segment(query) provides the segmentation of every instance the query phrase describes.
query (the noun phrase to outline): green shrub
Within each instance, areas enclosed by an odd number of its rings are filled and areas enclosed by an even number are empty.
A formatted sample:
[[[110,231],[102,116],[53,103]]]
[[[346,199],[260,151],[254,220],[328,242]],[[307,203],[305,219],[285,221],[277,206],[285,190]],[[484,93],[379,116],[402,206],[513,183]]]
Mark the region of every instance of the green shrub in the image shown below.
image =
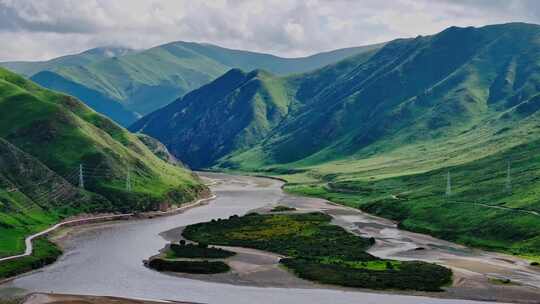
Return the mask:
[[[364,251],[370,247],[369,240],[352,234],[340,227],[330,224],[331,217],[325,214],[316,212],[317,213],[263,215],[257,214],[252,214],[234,219],[190,225],[182,232],[185,238],[209,244],[255,248],[290,256],[337,256],[350,260],[371,260],[378,259]]]
[[[223,262],[219,261],[185,261],[187,260],[176,261],[166,260],[157,258],[151,260],[148,264],[149,267],[158,271],[166,271],[187,273],[196,274],[213,274],[226,272],[230,270],[229,266]]]
[[[204,248],[199,245],[189,244],[183,245],[175,244],[171,244],[169,247],[170,251],[166,258],[199,258],[216,259],[227,258],[236,254],[233,252],[218,248],[210,248],[206,245]]]
[[[280,206],[282,205],[278,206],[277,206],[270,210],[272,212],[281,212],[294,211],[298,210],[296,208],[285,206]]]
[[[389,269],[385,271],[380,271],[367,269],[347,267],[341,264],[322,264],[316,260],[297,258],[299,259],[282,259],[280,262],[295,272],[301,278],[315,281],[326,284],[331,284],[352,287],[375,289],[392,289],[409,290],[432,291],[440,291],[441,287],[451,282],[452,272],[448,269],[438,265],[421,262],[401,262],[399,270]]]
[[[12,299],[0,299],[0,304],[19,304],[23,303],[23,300],[19,298],[14,298]]]

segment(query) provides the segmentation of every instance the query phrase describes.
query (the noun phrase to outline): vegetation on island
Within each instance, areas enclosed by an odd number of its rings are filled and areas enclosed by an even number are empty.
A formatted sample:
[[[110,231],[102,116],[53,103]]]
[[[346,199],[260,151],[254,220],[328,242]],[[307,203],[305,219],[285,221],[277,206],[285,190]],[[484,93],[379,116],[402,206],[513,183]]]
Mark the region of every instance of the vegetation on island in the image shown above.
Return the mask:
[[[235,255],[235,253],[230,251],[219,248],[210,247],[207,245],[202,243],[196,244],[182,244],[184,243],[176,244],[169,244],[168,250],[166,252],[166,257],[169,259],[187,258],[196,259],[194,258],[203,259],[224,259]]]
[[[281,212],[296,211],[297,209],[293,207],[284,206],[282,205],[278,205],[270,210],[270,212]]]
[[[231,269],[222,259],[225,259],[235,255],[237,253],[226,250],[220,248],[210,247],[205,243],[194,244],[181,240],[178,244],[172,243],[167,246],[162,254],[152,258],[147,262],[147,266],[158,271],[163,271],[184,273],[197,274],[213,274],[227,272]]]
[[[404,262],[380,259],[369,254],[365,251],[374,243],[373,239],[364,238],[348,232],[341,227],[330,224],[331,216],[321,213],[293,214],[272,214],[262,215],[254,213],[242,217],[233,216],[228,219],[190,225],[182,232],[185,238],[207,244],[246,247],[273,252],[286,256],[280,262],[292,270],[299,277],[323,283],[354,287],[377,289],[404,289],[430,291],[438,291],[443,286],[451,282],[452,272],[444,267],[423,262]]]
[[[148,264],[149,267],[158,271],[178,272],[182,273],[199,274],[215,274],[220,273],[227,272],[231,269],[227,264],[221,261],[193,260],[173,260],[158,258],[154,258],[149,261]]]

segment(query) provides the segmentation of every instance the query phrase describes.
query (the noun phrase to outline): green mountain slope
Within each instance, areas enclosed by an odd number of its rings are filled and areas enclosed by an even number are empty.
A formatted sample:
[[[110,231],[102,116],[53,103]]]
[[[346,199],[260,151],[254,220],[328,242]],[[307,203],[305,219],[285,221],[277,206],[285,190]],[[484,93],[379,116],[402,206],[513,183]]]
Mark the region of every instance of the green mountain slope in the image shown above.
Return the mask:
[[[272,137],[248,154],[236,156],[239,162],[254,156],[264,161],[253,165],[299,162],[304,165],[320,163],[347,156],[363,157],[375,153],[388,152],[410,144],[438,142],[436,147],[452,138],[467,138],[477,145],[482,141],[494,141],[502,128],[522,128],[529,123],[536,112],[537,57],[540,46],[537,42],[539,27],[535,25],[516,24],[478,28],[450,28],[434,36],[395,41],[388,44],[365,62],[354,62],[345,73],[332,71],[338,66],[332,66],[299,79],[295,97],[300,104],[274,132]],[[521,139],[513,138],[507,143],[501,144],[494,142],[498,148],[519,143]],[[324,73],[339,75],[327,83]],[[498,83],[506,83],[503,89]]]
[[[361,54],[313,72],[278,79],[288,93],[281,102],[288,105],[285,115],[261,138],[247,146],[234,147],[224,156],[215,154],[211,149],[200,150],[197,157],[209,159],[203,166],[277,174],[291,182],[290,191],[326,197],[401,221],[404,227],[475,245],[523,253],[540,254],[538,217],[534,214],[505,208],[523,208],[530,211],[538,210],[539,197],[533,189],[539,186],[540,177],[536,172],[535,143],[539,140],[540,98],[537,84],[540,76],[540,25],[512,23],[478,28],[449,28],[435,35],[410,39],[398,39],[371,53]],[[212,122],[206,106],[202,112],[193,115],[197,121],[187,124],[181,119],[157,120],[133,127],[160,139],[161,132],[171,136],[176,128],[183,134],[200,134],[199,143],[210,139],[190,126],[204,124],[222,125],[234,112]],[[520,182],[512,193],[504,192],[504,178],[507,159],[515,160]],[[457,175],[455,199],[452,203],[445,201],[445,173],[449,167]],[[210,85],[192,93],[207,96],[205,102],[215,107],[221,99],[211,97],[217,90]],[[171,151],[180,158],[187,154],[187,146],[178,145]],[[504,228],[517,231],[512,235],[499,230]],[[406,193],[406,202],[395,198]]]
[[[0,245],[0,256],[10,255],[14,252],[20,252],[24,250],[22,239],[31,232],[46,228],[48,224],[58,219],[60,213],[65,212],[70,209],[77,209],[91,211],[94,204],[102,204],[106,207],[106,200],[97,196],[90,196],[81,191],[44,165],[40,161],[0,138]],[[47,200],[50,189],[57,189],[63,202]],[[57,213],[51,210],[59,210]]]
[[[206,189],[187,169],[167,163],[156,156],[134,135],[89,108],[72,97],[48,91],[25,79],[4,69],[0,69],[0,142],[1,152],[0,163],[1,195],[0,222],[3,238],[9,238],[9,242],[1,242],[0,251],[4,254],[16,252],[22,245],[22,236],[48,225],[61,218],[83,212],[124,211],[153,210],[160,203],[165,201],[178,204],[192,200]],[[82,164],[84,177],[84,190],[72,187],[79,184],[78,173]],[[131,191],[126,185],[129,171]]]
[[[126,107],[117,101],[110,98],[95,90],[90,89],[76,82],[71,81],[53,72],[47,71],[42,71],[31,77],[31,80],[45,87],[54,89],[54,90],[75,96],[85,101],[88,106],[97,112],[101,113],[105,113],[109,116],[115,118],[115,121],[122,125],[128,124],[139,118],[135,113],[125,108]]]
[[[131,129],[159,136],[160,141],[166,144],[173,154],[181,156],[184,161],[195,167],[204,167],[212,165],[214,161],[234,151],[255,145],[267,135],[287,114],[289,108],[290,98],[285,82],[264,71],[257,70],[250,73],[246,73],[234,68],[215,81],[187,95],[183,98],[151,114],[137,122]]]
[[[88,59],[85,53],[69,57],[42,63],[3,63],[7,67],[31,76],[32,80],[48,88],[73,95],[86,103],[99,112],[126,126],[134,122],[137,116],[147,114],[166,105],[190,91],[210,82],[220,76],[231,68],[240,68],[245,70],[264,69],[279,75],[304,72],[330,64],[352,55],[370,51],[382,47],[378,45],[341,49],[301,58],[283,58],[271,55],[223,48],[214,45],[185,42],[175,42],[137,52],[126,51],[126,55],[98,60]],[[117,103],[132,113],[127,114],[119,111]],[[102,105],[111,104],[111,108],[103,107],[93,107],[98,103]],[[46,70],[49,73],[38,73]],[[112,103],[108,100],[117,101]]]

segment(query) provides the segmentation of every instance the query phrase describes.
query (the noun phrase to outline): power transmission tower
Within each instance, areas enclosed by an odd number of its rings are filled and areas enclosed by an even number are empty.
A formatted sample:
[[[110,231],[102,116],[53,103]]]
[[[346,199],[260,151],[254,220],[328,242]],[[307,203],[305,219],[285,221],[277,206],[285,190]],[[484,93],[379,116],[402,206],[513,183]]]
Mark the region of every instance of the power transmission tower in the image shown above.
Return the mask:
[[[445,193],[447,197],[451,196],[452,192],[451,179],[450,171],[448,171],[447,174],[447,178],[446,193]]]
[[[81,163],[79,166],[79,187],[83,189],[84,189],[84,175],[83,166]]]
[[[507,193],[511,193],[512,192],[511,177],[511,163],[509,160],[507,163],[507,170],[506,179],[505,190]]]
[[[131,192],[132,188],[131,181],[131,176],[130,169],[128,166],[127,170],[126,183],[126,190],[129,192]]]

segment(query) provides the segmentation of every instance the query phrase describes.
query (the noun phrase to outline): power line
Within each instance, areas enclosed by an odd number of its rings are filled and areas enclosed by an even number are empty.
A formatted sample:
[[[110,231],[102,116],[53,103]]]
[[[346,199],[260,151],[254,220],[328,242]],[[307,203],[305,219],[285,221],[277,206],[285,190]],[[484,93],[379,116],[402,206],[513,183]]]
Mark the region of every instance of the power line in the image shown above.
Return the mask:
[[[450,171],[448,171],[447,174],[447,178],[446,193],[445,193],[447,197],[451,196],[452,192],[451,177]]]
[[[505,191],[509,194],[513,193],[512,192],[511,175],[511,164],[510,160],[508,160],[507,165],[507,171],[506,178]]]
[[[79,166],[79,188],[84,189],[84,175],[82,162]]]
[[[131,192],[132,188],[131,181],[131,171],[129,166],[127,167],[126,184],[126,191]]]

